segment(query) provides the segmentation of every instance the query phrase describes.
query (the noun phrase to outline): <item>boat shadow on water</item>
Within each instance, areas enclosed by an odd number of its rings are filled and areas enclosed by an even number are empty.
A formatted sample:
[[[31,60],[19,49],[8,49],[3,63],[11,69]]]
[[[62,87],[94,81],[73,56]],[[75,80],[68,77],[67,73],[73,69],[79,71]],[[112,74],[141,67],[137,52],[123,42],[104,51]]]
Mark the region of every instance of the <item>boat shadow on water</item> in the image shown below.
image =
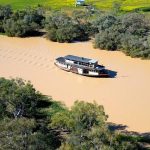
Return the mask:
[[[117,74],[117,72],[112,70],[107,70],[109,75],[108,78],[116,78]]]
[[[106,76],[93,76],[81,75],[88,78],[116,78],[117,74],[117,72],[116,71],[108,70],[107,69],[108,75]],[[81,76],[80,74],[76,73],[74,74]],[[73,73],[69,71],[68,71],[68,73]]]

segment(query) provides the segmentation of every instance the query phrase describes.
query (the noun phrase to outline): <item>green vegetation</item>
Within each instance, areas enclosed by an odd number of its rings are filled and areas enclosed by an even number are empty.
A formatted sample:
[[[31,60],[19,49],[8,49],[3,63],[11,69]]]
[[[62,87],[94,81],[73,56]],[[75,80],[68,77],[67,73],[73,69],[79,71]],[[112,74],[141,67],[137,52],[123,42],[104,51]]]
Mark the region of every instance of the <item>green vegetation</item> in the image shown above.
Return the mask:
[[[31,7],[36,7],[37,5],[41,5],[45,7],[49,7],[53,9],[70,8],[71,8],[75,7],[75,0],[42,0],[0,0],[0,4],[3,5],[11,5],[13,9],[17,10],[19,9],[23,9],[30,6]],[[150,0],[126,0],[122,1],[122,0],[90,0],[85,0],[86,4],[90,4],[100,9],[105,10],[111,9],[114,2],[118,2],[122,4],[122,9],[128,11],[139,8],[146,8],[150,7]]]
[[[94,47],[98,48],[110,50],[120,50],[132,57],[139,57],[149,59],[150,57],[150,35],[149,37],[150,29],[150,25],[148,19],[145,14],[143,14],[136,12],[120,14],[121,10],[121,6],[119,3],[115,3],[111,12],[100,12],[102,11],[88,9],[84,10],[75,10],[70,13],[65,12],[61,11],[49,11],[40,6],[36,8],[26,8],[25,10],[21,10],[13,12],[10,6],[0,6],[0,32],[9,36],[25,37],[30,36],[41,35],[41,29],[46,31],[46,37],[51,40],[57,42],[64,42],[85,41],[91,38],[94,38]]]
[[[52,99],[48,97],[43,95],[34,89],[32,85],[28,82],[26,84],[23,80],[19,79],[13,80],[15,79],[9,80],[7,80],[3,78],[0,78],[0,149],[7,150],[18,149],[22,150],[39,149],[55,149],[57,148],[60,142],[52,131],[48,129],[47,124],[48,124],[50,115],[49,116],[47,115],[48,111],[47,109],[53,104],[55,103]],[[51,138],[48,140],[49,136]]]
[[[87,18],[88,16],[89,15],[82,11],[74,11],[72,15],[72,17],[68,16],[66,13],[56,12],[53,13],[49,16],[46,19],[45,27],[47,31],[47,38],[53,41],[62,42],[72,42],[76,40],[77,41],[83,41],[88,40],[90,33],[89,34],[90,26],[91,26],[90,23]]]
[[[87,2],[95,6],[100,9],[105,10],[111,9],[113,5],[113,3],[117,2],[121,4],[122,5],[121,9],[126,11],[130,11],[138,8],[145,8],[150,7],[150,0],[99,0],[101,1],[93,0],[87,0]]]
[[[144,148],[137,142],[145,141],[143,142],[149,143],[149,138],[145,139],[138,136],[131,136],[120,133],[110,129],[106,121],[108,117],[105,113],[103,107],[95,103],[89,103],[76,101],[70,110],[60,103],[55,101],[51,98],[42,94],[36,90],[30,82],[26,82],[21,79],[14,79],[8,80],[4,78],[0,78],[0,149],[7,150],[17,149],[22,150],[52,150],[56,149],[63,150],[87,150],[85,149],[95,150],[99,149],[106,150],[136,150]]]
[[[24,9],[28,7],[37,7],[39,5],[43,5],[41,6],[48,7],[54,9],[58,9],[68,7],[74,7],[75,5],[75,1],[73,0],[56,0],[58,1],[54,0],[0,0],[0,4],[3,5],[8,5],[13,6],[11,7],[15,10]]]
[[[19,11],[15,11],[17,12],[12,13],[11,8],[8,6],[4,7],[0,7],[0,14],[1,18],[0,23],[0,30],[1,32],[5,32],[8,36],[16,36],[21,37],[25,36],[34,35],[41,27],[42,29],[42,21],[44,20],[44,16],[43,15],[44,11],[39,7],[36,9],[32,9],[28,8],[25,10]]]
[[[126,14],[119,16],[110,14],[106,14],[99,16],[97,20],[95,22],[95,26],[97,26],[98,34],[96,34],[95,41],[95,47],[103,49],[114,50],[120,50],[133,57],[137,57],[150,58],[150,46],[149,35],[150,27],[146,20],[144,15],[137,13],[128,13],[130,14]]]

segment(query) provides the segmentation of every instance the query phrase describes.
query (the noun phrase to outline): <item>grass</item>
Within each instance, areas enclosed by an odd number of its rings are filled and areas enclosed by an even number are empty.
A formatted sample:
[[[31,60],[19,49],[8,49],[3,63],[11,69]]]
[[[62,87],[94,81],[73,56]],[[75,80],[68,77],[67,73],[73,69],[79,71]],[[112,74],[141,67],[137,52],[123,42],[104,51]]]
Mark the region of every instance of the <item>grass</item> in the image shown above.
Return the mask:
[[[4,33],[0,32],[0,35],[6,35],[6,33]]]
[[[72,7],[76,4],[74,4],[74,0],[0,0],[0,4],[3,5],[11,5],[14,10],[22,9],[28,7],[36,7],[37,5],[41,5],[45,7],[49,7],[53,9],[58,9],[66,7]]]
[[[37,6],[38,4],[41,5],[46,6],[44,7],[49,7],[53,9],[70,8],[74,8],[75,6],[75,0],[0,0],[0,4],[3,5],[7,5],[7,4],[11,5],[14,10],[21,9],[25,8],[30,6],[33,7]],[[85,0],[86,4],[91,4],[100,9],[104,10],[108,9],[107,10],[112,8],[113,2],[118,2],[122,4],[122,9],[126,11],[130,11],[135,9],[138,8],[150,7],[150,0]]]
[[[112,7],[114,2],[117,2],[121,4],[122,5],[121,9],[127,11],[129,11],[133,10],[137,8],[146,7],[150,7],[150,0],[87,0],[87,2],[92,4],[98,8],[103,9],[111,9]]]

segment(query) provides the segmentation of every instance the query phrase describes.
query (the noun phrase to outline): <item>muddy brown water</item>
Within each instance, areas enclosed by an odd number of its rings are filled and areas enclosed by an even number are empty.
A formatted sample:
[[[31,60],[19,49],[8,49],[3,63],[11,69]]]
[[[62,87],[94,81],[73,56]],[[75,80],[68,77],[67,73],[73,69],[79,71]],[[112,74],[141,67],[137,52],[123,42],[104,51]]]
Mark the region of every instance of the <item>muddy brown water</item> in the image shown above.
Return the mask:
[[[121,52],[117,51],[113,52],[96,49],[93,49],[92,42],[72,43],[56,43],[48,41],[46,39],[38,37],[28,38],[11,38],[4,36],[0,36],[0,77],[4,77],[8,78],[13,77],[20,77],[26,80],[30,80],[36,88],[44,94],[52,96],[56,100],[63,101],[69,108],[75,100],[82,100],[90,102],[96,101],[99,104],[104,105],[105,110],[109,117],[108,121],[120,124],[127,125],[129,130],[141,132],[150,132],[150,60],[143,60],[126,56]],[[107,69],[111,70],[112,78],[93,78],[82,76],[61,70],[54,65],[54,61],[56,57],[63,56],[68,54],[97,59],[99,60],[99,63],[105,65]]]

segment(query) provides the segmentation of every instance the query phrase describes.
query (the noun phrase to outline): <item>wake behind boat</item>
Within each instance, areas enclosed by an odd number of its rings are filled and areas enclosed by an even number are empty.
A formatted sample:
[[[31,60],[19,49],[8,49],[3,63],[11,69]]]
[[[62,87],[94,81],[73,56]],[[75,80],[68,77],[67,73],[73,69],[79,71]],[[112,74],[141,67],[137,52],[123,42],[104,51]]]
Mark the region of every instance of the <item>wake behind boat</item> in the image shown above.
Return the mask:
[[[54,62],[56,66],[57,66],[62,69],[68,71],[82,75],[88,76],[99,77],[107,77],[109,76],[108,72],[103,65],[99,65],[97,60],[93,59],[92,59],[81,57],[76,56],[72,55],[66,55],[68,56],[60,57],[56,58],[55,62]]]

